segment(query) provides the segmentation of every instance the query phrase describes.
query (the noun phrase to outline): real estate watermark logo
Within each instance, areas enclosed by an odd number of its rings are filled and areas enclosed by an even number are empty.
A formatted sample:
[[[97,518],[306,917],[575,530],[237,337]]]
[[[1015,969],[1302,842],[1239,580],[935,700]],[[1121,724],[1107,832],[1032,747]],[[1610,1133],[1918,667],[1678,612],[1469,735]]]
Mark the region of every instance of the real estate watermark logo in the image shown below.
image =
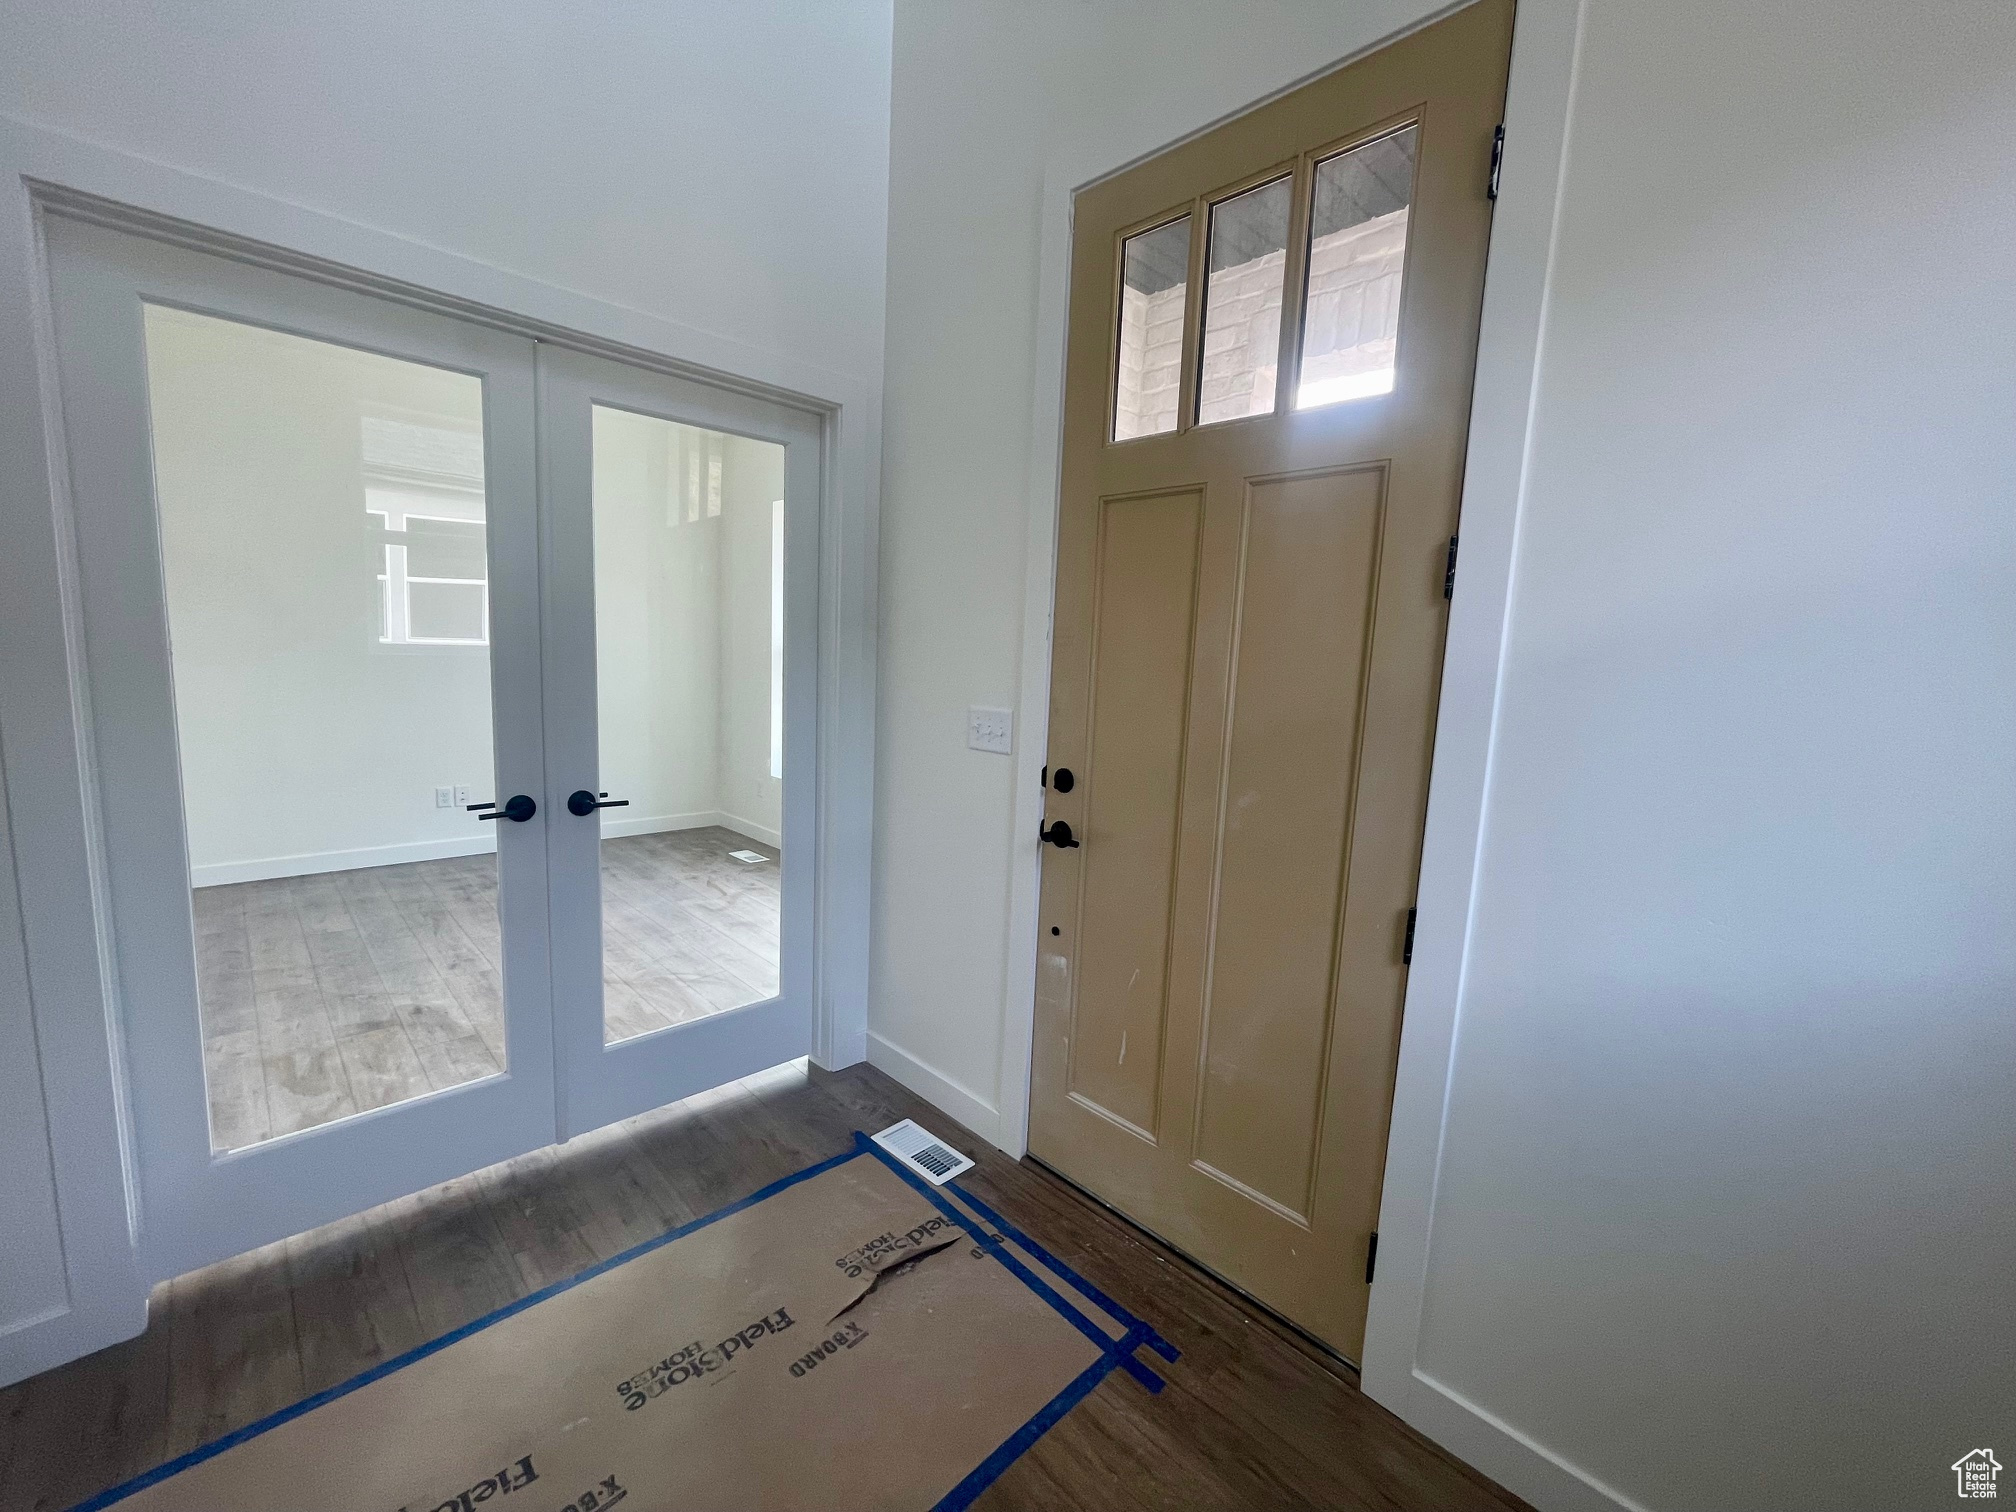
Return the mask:
[[[1968,1452],[1951,1467],[1956,1476],[1956,1494],[1963,1499],[1993,1499],[1997,1496],[1996,1479],[2002,1467],[1989,1448],[1978,1448]]]

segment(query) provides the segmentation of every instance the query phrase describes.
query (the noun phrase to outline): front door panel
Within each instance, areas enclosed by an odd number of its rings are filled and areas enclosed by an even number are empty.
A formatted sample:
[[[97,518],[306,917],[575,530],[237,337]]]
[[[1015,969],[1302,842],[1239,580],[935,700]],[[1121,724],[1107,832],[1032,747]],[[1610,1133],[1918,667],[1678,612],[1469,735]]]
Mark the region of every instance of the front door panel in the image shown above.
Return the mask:
[[[1085,885],[1075,933],[1080,940],[1078,1012],[1071,1037],[1069,1087],[1074,1100],[1152,1138],[1159,1125],[1160,1079],[1186,711],[1202,501],[1195,491],[1104,501],[1098,521],[1093,637],[1098,680],[1092,692],[1084,812],[1095,816],[1102,844],[1084,859]],[[1094,773],[1110,773],[1113,781],[1094,791],[1090,784]]]
[[[1380,467],[1253,484],[1244,503],[1233,597],[1233,637],[1219,814],[1214,836],[1216,909],[1211,924],[1192,1139],[1197,1167],[1303,1223],[1312,1211],[1326,1065],[1327,1011],[1334,1011],[1332,980],[1343,909],[1343,862],[1347,853],[1385,476]],[[1312,1011],[1283,1012],[1286,1004],[1308,1005]]]

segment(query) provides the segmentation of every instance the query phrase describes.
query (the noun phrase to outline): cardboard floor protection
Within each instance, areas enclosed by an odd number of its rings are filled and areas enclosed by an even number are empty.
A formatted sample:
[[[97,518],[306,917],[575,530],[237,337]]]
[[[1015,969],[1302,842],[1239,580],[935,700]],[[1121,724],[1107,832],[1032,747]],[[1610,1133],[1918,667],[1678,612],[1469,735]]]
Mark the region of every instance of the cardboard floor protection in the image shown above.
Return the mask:
[[[82,1504],[81,1512],[403,1512],[710,1512],[868,1512],[961,1508],[1110,1371],[1122,1368],[1151,1390],[1161,1383],[1135,1356],[1145,1346],[1173,1360],[1167,1343],[956,1187],[932,1190],[858,1135],[855,1149]]]

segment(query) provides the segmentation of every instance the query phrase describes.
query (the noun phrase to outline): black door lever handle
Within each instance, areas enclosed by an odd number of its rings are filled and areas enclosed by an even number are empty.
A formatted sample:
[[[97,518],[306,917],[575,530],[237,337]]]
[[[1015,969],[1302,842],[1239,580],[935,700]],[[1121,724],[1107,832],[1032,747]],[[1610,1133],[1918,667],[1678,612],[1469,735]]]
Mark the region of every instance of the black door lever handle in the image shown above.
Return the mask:
[[[1078,848],[1081,844],[1073,835],[1071,827],[1067,821],[1057,820],[1046,828],[1039,827],[1039,840],[1052,844],[1061,849]]]
[[[500,808],[487,804],[491,811],[478,813],[479,820],[507,819],[522,823],[534,817],[537,812],[537,802],[529,795],[520,794],[511,798]]]
[[[608,800],[605,794],[598,794],[585,789],[575,791],[567,801],[567,807],[572,814],[583,817],[587,816],[602,808],[622,806],[629,806],[629,800]]]

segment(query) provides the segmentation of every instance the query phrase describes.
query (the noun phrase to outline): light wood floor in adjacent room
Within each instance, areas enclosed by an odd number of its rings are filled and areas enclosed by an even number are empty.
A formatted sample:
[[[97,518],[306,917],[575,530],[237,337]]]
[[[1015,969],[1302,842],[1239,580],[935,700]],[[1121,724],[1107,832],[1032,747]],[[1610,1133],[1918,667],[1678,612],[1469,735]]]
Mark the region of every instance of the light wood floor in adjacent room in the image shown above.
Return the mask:
[[[145,1334],[0,1393],[0,1510],[57,1512],[99,1492],[848,1147],[852,1136],[912,1116],[980,1160],[960,1181],[1118,1301],[1148,1319],[1184,1352],[1158,1397],[1116,1371],[979,1498],[978,1512],[1204,1512],[1281,1512],[1299,1507],[1377,1512],[1520,1512],[1526,1505],[1449,1458],[1362,1394],[1351,1371],[1317,1353],[1227,1289],[1032,1163],[1013,1163],[870,1067],[824,1074],[801,1061],[157,1287]]]
[[[504,1069],[505,1054],[495,856],[485,855],[203,888],[193,894],[213,1146],[230,1150],[494,1074]],[[777,994],[780,872],[775,848],[723,827],[610,839],[603,844],[606,1029],[614,1041]],[[759,852],[766,860],[748,864],[729,857],[737,849]]]

